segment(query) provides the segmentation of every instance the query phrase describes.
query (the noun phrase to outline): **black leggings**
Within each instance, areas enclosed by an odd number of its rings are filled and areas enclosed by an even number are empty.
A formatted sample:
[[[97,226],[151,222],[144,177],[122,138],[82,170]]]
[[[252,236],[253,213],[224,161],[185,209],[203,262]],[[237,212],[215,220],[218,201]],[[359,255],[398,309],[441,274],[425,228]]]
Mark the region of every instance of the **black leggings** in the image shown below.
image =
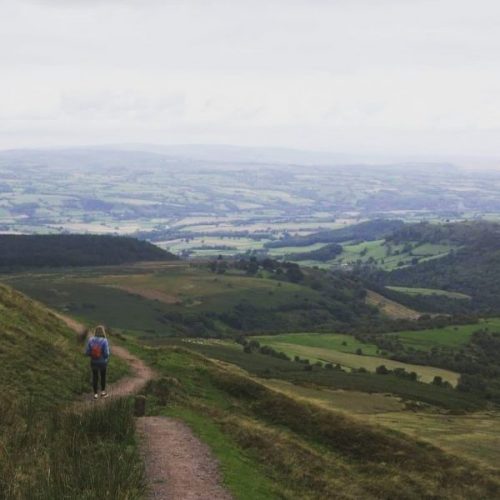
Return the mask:
[[[91,366],[92,372],[92,383],[94,391],[94,393],[98,393],[98,385],[99,373],[100,375],[100,380],[101,390],[105,392],[106,384],[106,366],[101,367],[97,367]]]

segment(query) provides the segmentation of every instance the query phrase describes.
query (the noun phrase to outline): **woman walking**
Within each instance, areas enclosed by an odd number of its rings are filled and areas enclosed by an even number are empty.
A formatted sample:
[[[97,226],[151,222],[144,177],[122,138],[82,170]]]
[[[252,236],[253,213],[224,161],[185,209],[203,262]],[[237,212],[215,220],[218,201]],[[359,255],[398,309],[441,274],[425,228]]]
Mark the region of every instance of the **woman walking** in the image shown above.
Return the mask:
[[[90,357],[90,361],[92,373],[92,382],[94,393],[94,398],[96,401],[99,397],[98,388],[99,379],[100,377],[101,397],[106,398],[108,395],[106,391],[106,374],[107,366],[110,354],[109,344],[106,335],[105,326],[100,325],[95,328],[93,336],[88,341],[85,354]]]

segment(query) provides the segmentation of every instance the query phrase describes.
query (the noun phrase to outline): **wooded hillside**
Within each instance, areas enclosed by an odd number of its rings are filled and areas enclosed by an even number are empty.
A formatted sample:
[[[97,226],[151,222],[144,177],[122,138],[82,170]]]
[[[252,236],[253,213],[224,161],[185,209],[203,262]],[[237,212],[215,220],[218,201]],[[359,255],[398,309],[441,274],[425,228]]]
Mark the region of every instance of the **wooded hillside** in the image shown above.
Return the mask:
[[[5,235],[0,235],[0,268],[43,267],[85,266],[96,265],[108,265],[128,263],[140,261],[156,261],[177,259],[174,255],[148,242],[129,237],[125,237],[102,235]]]

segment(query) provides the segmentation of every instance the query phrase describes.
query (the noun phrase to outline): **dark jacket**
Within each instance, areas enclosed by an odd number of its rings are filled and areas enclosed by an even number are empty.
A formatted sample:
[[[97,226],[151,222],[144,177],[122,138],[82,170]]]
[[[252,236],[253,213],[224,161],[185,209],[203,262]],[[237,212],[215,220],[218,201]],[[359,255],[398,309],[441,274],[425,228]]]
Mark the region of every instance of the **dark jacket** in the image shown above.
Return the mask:
[[[103,337],[91,337],[88,342],[86,349],[85,354],[91,358],[91,365],[101,367],[106,366],[108,362],[110,354],[109,344],[107,339]],[[100,357],[95,359],[91,357],[92,351],[96,347],[100,348]]]

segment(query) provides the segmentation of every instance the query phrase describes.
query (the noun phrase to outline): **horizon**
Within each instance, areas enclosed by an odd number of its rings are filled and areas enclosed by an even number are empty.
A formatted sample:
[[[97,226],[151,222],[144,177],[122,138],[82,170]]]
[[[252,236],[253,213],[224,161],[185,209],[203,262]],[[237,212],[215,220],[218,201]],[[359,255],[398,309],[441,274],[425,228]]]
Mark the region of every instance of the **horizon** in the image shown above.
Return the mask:
[[[352,166],[372,167],[383,166],[417,166],[448,165],[466,170],[485,171],[495,171],[500,170],[500,156],[450,155],[372,154],[359,154],[323,149],[304,149],[295,147],[250,145],[215,143],[168,143],[163,144],[155,143],[97,143],[93,144],[73,144],[35,147],[0,148],[0,154],[31,152],[42,151],[46,153],[54,153],[66,151],[111,152],[131,152],[188,158],[192,155],[193,159],[205,161],[225,161],[238,162],[238,160],[224,160],[223,158],[211,157],[204,158],[204,155],[232,153],[257,153],[298,155],[295,159],[283,160],[264,158],[262,162],[275,162],[283,165],[287,163],[307,166],[313,163],[323,167]],[[248,161],[243,156],[241,163]],[[177,149],[177,152],[168,151]]]

